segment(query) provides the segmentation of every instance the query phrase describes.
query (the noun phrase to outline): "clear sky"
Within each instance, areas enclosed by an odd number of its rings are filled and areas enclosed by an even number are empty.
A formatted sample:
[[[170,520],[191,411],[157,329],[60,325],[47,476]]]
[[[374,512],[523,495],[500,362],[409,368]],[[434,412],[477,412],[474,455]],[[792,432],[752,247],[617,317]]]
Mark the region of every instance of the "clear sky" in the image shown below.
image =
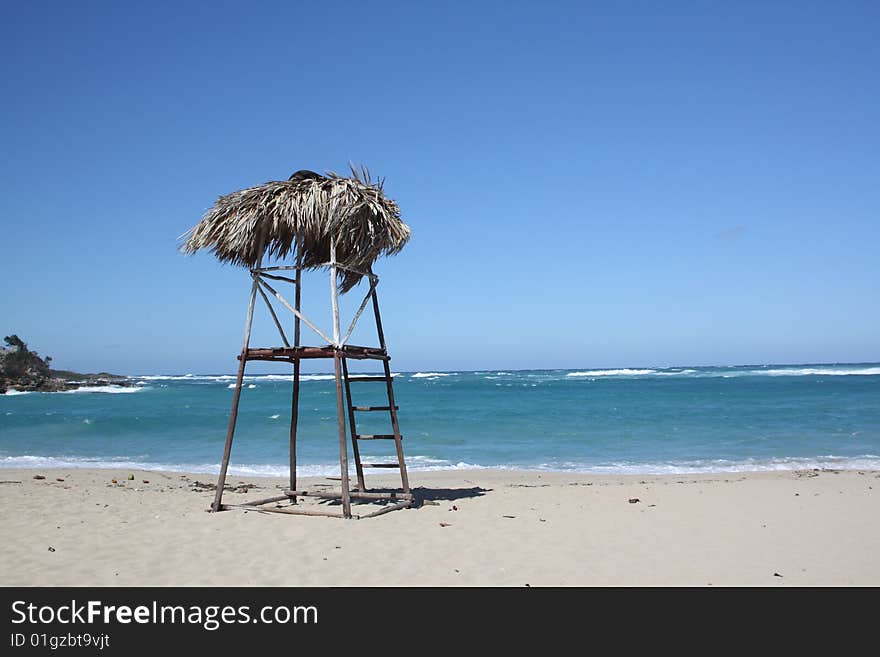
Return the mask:
[[[181,256],[178,239],[221,194],[289,175],[297,169],[345,171],[350,161],[367,165],[399,203],[415,237],[400,255],[377,263],[385,322],[395,370],[562,368],[880,360],[880,4],[873,2],[434,2],[237,3],[5,2],[0,30],[0,68],[3,88],[0,235],[0,333],[17,333],[62,368],[125,373],[234,372],[250,284],[246,272],[219,264],[209,255]],[[314,283],[315,299],[326,293],[326,279]]]

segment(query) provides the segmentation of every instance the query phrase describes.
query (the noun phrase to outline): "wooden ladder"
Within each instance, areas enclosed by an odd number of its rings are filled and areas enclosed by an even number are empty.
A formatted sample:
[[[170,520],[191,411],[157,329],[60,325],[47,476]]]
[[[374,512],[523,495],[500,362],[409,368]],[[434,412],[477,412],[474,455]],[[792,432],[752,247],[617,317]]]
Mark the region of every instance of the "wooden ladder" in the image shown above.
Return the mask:
[[[362,493],[367,491],[364,475],[364,468],[384,468],[399,469],[403,494],[409,495],[410,491],[402,443],[402,436],[399,429],[398,414],[399,407],[395,403],[393,387],[393,378],[390,370],[389,359],[383,359],[384,375],[375,375],[367,376],[359,375],[351,376],[348,370],[347,359],[342,358],[343,378],[351,438],[357,477],[357,489]],[[389,404],[378,406],[354,406],[351,390],[351,384],[361,382],[384,382]],[[360,455],[359,442],[368,440],[393,440],[396,451],[396,462],[362,463]],[[388,412],[393,433],[385,434],[359,434],[355,415],[360,412]]]

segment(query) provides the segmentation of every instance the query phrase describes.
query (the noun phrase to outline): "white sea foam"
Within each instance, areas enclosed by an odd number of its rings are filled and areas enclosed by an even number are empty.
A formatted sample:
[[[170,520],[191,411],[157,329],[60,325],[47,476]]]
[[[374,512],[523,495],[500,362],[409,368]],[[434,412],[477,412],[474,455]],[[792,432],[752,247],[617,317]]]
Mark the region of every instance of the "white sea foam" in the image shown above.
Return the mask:
[[[862,366],[858,365],[830,365],[743,367],[670,368],[665,369],[645,368],[630,368],[600,369],[566,372],[563,376],[584,378],[652,375],[667,376],[721,377],[725,378],[747,376],[846,376],[851,375],[874,376],[880,375],[880,368],[875,364]],[[236,380],[235,375],[204,375],[185,374],[181,375],[145,375],[131,377],[136,380],[144,382],[157,381],[180,381],[198,383],[230,383]],[[563,374],[558,370],[551,373],[531,373],[503,371],[484,371],[468,373],[489,379],[514,376],[547,377],[552,378]],[[244,376],[244,381],[249,383],[270,382],[292,382],[292,374],[257,374]],[[414,379],[455,376],[461,374],[454,372],[417,372],[407,376]],[[334,374],[302,374],[300,381],[329,381],[334,379]],[[8,391],[8,395],[29,393],[25,392]],[[391,375],[398,376],[399,372]]]
[[[880,367],[854,368],[813,367],[809,368],[783,368],[763,370],[754,370],[749,373],[760,375],[775,376],[810,376],[814,375],[833,376],[842,376],[859,375],[866,376],[880,375]]]
[[[406,460],[408,467],[415,467],[416,464],[449,464],[449,461],[428,456],[422,455],[406,456]]]
[[[868,454],[855,457],[842,457],[831,455],[803,458],[744,459],[740,460],[711,459],[691,461],[642,463],[624,461],[590,465],[574,464],[570,468],[551,465],[541,469],[556,470],[561,469],[594,474],[685,474],[810,470],[816,469],[861,470],[880,470],[880,456]]]
[[[280,416],[280,414],[274,414],[268,417],[271,419],[278,419]]]
[[[857,367],[813,366],[811,367],[786,367],[752,368],[710,369],[695,372],[695,376],[702,378],[718,377],[723,378],[734,378],[759,376],[782,377],[817,376],[875,376],[880,375],[880,367]]]
[[[208,378],[215,378],[213,377],[196,376],[191,374],[186,374],[184,375],[140,375],[132,376],[131,378],[146,380],[188,380]]]
[[[237,379],[236,375],[188,375],[154,375],[134,376],[133,379],[147,381],[182,381],[200,383],[220,383],[233,382]],[[291,382],[293,378],[292,374],[266,374],[262,375],[244,375],[243,382],[269,382],[273,381],[286,382]],[[307,381],[334,380],[334,374],[302,374],[299,380]]]
[[[108,385],[106,386],[85,386],[71,390],[59,391],[59,394],[101,393],[114,394],[123,394],[134,393],[143,391],[146,387],[128,387],[112,385]]]
[[[56,391],[36,391],[40,394],[75,394],[94,393],[117,394],[124,394],[140,392],[148,388],[141,386],[136,386],[132,387],[113,385],[108,385],[104,386],[83,386],[75,389]],[[8,390],[5,396],[17,396],[30,394],[34,394],[35,391],[26,391]]]
[[[210,475],[217,475],[219,471],[219,463],[166,463],[134,460],[122,457],[104,457],[48,456],[24,455],[20,456],[0,456],[0,468],[54,468],[90,468],[124,470],[155,470]],[[428,457],[412,456],[407,458],[409,471],[459,470],[482,469],[483,466],[461,462],[456,463]],[[268,476],[285,477],[289,475],[289,466],[284,464],[231,464],[227,472],[234,476]],[[298,465],[297,472],[300,477],[339,477],[339,463],[327,463]],[[352,477],[356,474],[353,466],[350,470]]]
[[[617,369],[595,370],[570,372],[565,375],[569,377],[590,377],[613,376],[632,376],[652,374],[657,370],[649,369],[633,369],[625,368],[623,369]]]
[[[749,459],[740,461],[712,460],[685,462],[653,462],[649,463],[621,462],[594,464],[572,462],[531,466],[517,465],[488,465],[461,461],[457,462],[420,455],[406,457],[408,470],[415,472],[474,470],[529,471],[557,471],[590,474],[632,475],[669,474],[700,474],[775,471],[816,470],[880,470],[880,455],[869,455],[854,457],[821,456],[813,458],[784,458],[763,460]],[[280,465],[247,465],[231,467],[229,472],[240,475],[287,476],[288,467]],[[339,463],[322,464],[299,466],[297,470],[300,476],[339,476]],[[179,469],[190,472],[202,472],[206,470],[187,466]],[[219,466],[211,466],[210,473],[219,472]]]
[[[514,464],[486,465],[459,461],[455,462],[422,455],[407,456],[408,470],[415,471],[479,470],[540,471],[574,472],[588,474],[633,475],[694,474],[810,470],[880,470],[880,455],[867,454],[853,457],[843,457],[831,455],[803,458],[749,459],[734,461],[723,459],[680,462],[653,462],[643,463],[624,461],[600,463],[562,462],[533,465],[518,465]],[[166,463],[134,460],[124,457],[22,456],[0,456],[0,468],[101,468],[123,470],[156,470],[214,475],[219,472],[219,463]],[[289,466],[282,464],[232,464],[228,473],[237,476],[288,476]],[[297,471],[300,476],[339,476],[339,463],[298,465]]]
[[[653,373],[664,376],[674,376],[692,374],[697,373],[697,370],[693,369],[681,369],[683,370],[671,371],[657,371]]]

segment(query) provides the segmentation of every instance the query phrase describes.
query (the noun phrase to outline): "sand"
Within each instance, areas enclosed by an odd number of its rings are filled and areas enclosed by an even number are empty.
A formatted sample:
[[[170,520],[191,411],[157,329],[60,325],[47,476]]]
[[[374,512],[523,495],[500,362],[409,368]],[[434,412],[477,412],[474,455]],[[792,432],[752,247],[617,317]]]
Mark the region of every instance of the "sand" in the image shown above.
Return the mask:
[[[194,482],[214,483],[213,475],[117,470],[4,470],[0,470],[0,518],[3,558],[0,562],[0,586],[103,586],[525,586],[733,586],[880,585],[880,471],[820,471],[654,476],[612,476],[484,470],[411,473],[413,485],[429,503],[369,519],[353,520],[233,511],[206,513],[214,493],[193,488]],[[223,500],[230,503],[273,496],[283,479],[231,476],[229,482],[257,485],[247,492],[227,492]],[[333,484],[324,478],[306,482]]]

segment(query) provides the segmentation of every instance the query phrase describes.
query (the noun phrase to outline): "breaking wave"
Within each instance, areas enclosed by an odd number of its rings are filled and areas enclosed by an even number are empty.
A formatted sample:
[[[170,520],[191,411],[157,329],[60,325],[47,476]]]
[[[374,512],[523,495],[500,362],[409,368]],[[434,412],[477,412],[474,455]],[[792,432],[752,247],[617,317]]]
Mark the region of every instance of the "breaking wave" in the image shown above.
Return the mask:
[[[629,376],[653,374],[657,370],[649,369],[626,369],[618,369],[596,370],[570,372],[565,375],[569,377],[590,377],[613,376]]]

